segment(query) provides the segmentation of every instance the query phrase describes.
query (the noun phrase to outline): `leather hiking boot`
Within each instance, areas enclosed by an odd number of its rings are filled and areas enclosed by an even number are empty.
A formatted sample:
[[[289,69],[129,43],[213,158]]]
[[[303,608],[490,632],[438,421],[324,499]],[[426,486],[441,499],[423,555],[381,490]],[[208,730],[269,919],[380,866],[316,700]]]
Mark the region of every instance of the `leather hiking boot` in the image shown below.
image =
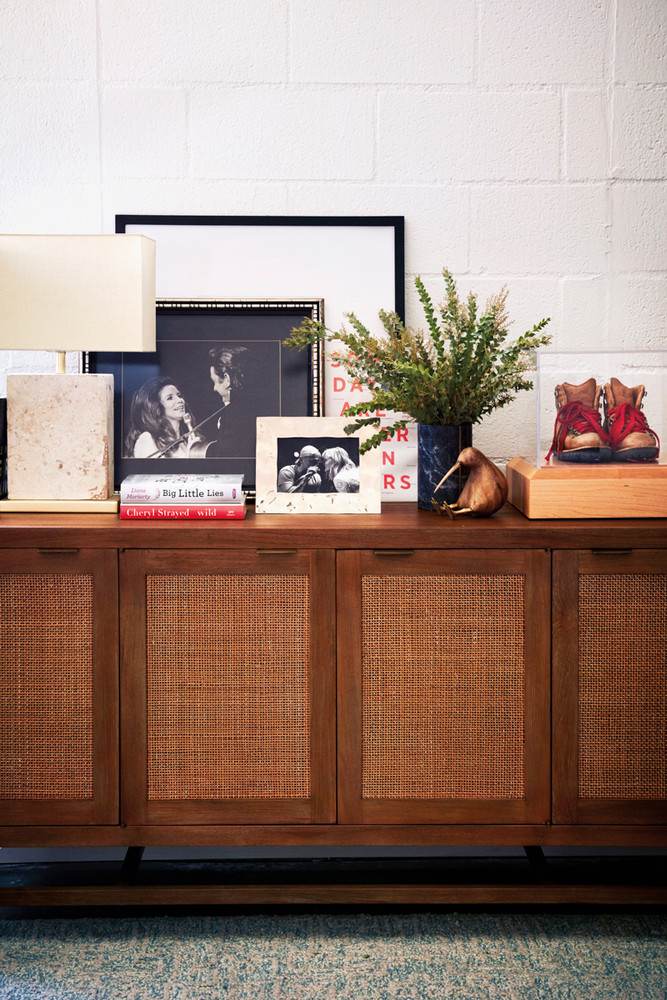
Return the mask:
[[[599,408],[602,387],[592,377],[580,385],[573,385],[565,382],[555,387],[555,399],[558,412],[556,418],[551,448],[546,458],[547,463],[552,454],[561,461],[569,462],[592,463],[610,461],[612,452],[607,432],[603,429]]]
[[[605,428],[609,436],[613,461],[634,462],[654,461],[659,455],[659,440],[657,434],[651,430],[641,409],[642,400],[645,394],[644,386],[627,387],[619,380],[612,377],[609,383],[605,384],[604,395]]]

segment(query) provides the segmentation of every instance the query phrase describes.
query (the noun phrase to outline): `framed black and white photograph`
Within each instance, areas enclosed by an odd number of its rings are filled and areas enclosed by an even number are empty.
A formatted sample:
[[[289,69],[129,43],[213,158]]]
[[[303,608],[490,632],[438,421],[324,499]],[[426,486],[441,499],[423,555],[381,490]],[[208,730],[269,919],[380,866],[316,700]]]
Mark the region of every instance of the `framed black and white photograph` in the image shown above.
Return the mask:
[[[257,482],[256,513],[380,513],[380,451],[376,448],[362,453],[362,445],[373,433],[372,429],[363,428],[351,434],[346,434],[344,429],[347,422],[344,418],[261,418],[257,419]]]
[[[295,351],[283,343],[304,318],[323,319],[322,300],[297,300],[234,301],[201,300],[157,301],[155,353],[100,353],[88,355],[89,371],[114,374],[115,485],[133,473],[243,473],[246,491],[255,489],[256,417],[318,417],[322,412],[322,359],[319,345],[311,351]]]

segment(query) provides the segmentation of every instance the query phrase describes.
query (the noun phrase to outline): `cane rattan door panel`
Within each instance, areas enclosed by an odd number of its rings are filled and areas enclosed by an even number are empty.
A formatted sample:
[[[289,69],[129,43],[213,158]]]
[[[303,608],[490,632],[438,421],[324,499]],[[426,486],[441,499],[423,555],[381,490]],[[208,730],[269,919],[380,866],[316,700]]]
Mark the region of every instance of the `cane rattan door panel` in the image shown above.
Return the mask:
[[[549,807],[548,704],[549,648],[549,555],[544,552],[342,553],[338,555],[339,609],[339,814],[344,822],[543,822]]]
[[[5,823],[19,824],[113,823],[118,821],[118,650],[117,551],[73,550],[69,552],[22,550],[0,554],[0,807]]]
[[[597,552],[554,553],[554,672],[555,744],[562,749],[554,763],[554,815],[557,822],[653,823],[667,820],[667,554],[660,552]]]
[[[124,620],[123,677],[128,699],[124,718],[125,776],[124,814],[129,822],[330,822],[334,819],[335,655],[332,601],[334,558],[331,552],[307,553],[290,552],[150,553],[124,553],[124,578],[136,596]],[[136,769],[140,783],[129,778]]]

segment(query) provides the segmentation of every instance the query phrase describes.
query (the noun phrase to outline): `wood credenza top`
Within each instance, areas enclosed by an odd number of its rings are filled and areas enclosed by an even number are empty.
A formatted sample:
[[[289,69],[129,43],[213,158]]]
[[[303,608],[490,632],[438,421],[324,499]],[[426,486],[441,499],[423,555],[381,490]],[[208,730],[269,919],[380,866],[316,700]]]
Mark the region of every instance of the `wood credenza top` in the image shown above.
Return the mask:
[[[530,520],[508,503],[491,518],[480,519],[461,517],[453,521],[434,512],[418,510],[416,503],[384,503],[381,514],[257,514],[251,506],[245,519],[225,521],[121,521],[117,514],[0,513],[0,548],[43,547],[74,548],[227,548],[256,549],[275,548],[379,549],[590,548],[616,549],[635,548],[663,548],[667,546],[667,518]]]

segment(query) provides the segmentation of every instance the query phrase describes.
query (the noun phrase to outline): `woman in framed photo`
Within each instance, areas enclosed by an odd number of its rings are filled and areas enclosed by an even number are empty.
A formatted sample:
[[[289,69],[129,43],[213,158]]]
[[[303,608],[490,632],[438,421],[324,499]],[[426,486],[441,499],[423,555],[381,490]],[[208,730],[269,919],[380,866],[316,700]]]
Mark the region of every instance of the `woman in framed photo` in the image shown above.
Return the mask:
[[[322,454],[322,461],[324,469],[324,481],[322,487],[322,492],[353,493],[359,492],[360,487],[359,470],[344,447],[333,447],[325,450]]]
[[[195,422],[190,409],[177,385],[168,377],[160,376],[145,381],[134,394],[131,405],[131,424],[125,445],[125,458],[181,458],[200,457],[205,454],[206,444],[201,434],[194,430]]]

